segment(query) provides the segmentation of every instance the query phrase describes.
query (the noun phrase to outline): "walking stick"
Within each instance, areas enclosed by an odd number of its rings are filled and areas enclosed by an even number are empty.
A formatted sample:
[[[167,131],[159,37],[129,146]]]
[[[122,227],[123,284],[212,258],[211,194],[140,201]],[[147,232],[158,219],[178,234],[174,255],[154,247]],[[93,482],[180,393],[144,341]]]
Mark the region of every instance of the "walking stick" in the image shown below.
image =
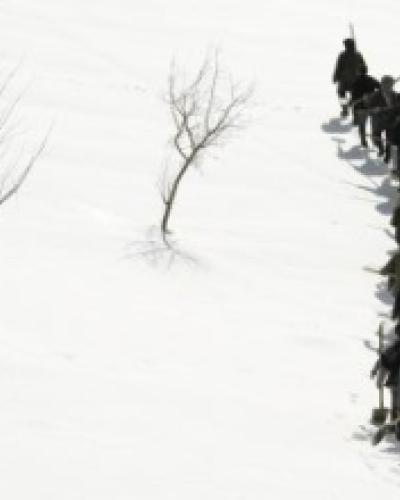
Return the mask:
[[[352,24],[350,21],[349,25],[350,35],[350,39],[351,37],[354,41],[354,45],[356,46],[356,42],[354,28],[353,22]]]

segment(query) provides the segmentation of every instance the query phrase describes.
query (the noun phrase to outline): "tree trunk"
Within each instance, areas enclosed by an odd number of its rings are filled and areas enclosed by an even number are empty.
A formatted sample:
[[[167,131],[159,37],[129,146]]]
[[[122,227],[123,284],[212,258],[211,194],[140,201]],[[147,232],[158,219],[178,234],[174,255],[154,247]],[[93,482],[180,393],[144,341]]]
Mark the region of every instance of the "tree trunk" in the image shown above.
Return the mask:
[[[169,233],[168,227],[168,223],[173,205],[175,200],[176,195],[180,182],[192,161],[193,161],[195,155],[191,155],[190,157],[186,159],[177,176],[174,181],[170,192],[167,199],[165,201],[165,208],[162,220],[161,226],[161,230],[164,236]]]

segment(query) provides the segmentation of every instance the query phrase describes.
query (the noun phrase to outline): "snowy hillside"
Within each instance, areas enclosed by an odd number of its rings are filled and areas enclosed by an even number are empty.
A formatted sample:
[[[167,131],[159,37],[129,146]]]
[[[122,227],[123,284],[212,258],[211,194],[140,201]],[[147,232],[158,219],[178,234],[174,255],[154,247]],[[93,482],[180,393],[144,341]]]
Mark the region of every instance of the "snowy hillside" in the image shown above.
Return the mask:
[[[330,75],[350,20],[373,75],[399,74],[393,48],[398,44],[397,23],[400,7],[394,0],[387,0],[379,11],[374,1],[278,0],[241,2],[184,0],[134,2],[126,0],[0,0],[0,67],[5,71],[22,61],[15,85],[30,84],[19,105],[29,125],[42,131],[51,120],[55,124],[46,149],[17,195],[0,208],[1,315],[0,322],[0,497],[9,500],[225,500],[304,499],[397,498],[400,483],[398,446],[393,441],[373,449],[364,430],[378,396],[368,373],[376,358],[362,346],[364,338],[374,341],[378,322],[391,311],[376,277],[363,271],[363,265],[382,266],[393,243],[386,232],[397,185],[387,177],[387,167],[356,149],[357,132],[338,118],[338,106]],[[162,205],[157,186],[170,150],[172,123],[164,100],[171,57],[189,70],[196,69],[207,51],[217,46],[236,80],[256,82],[248,126],[185,176],[170,223],[181,253],[169,266],[163,257],[149,253],[153,227],[160,223]]]

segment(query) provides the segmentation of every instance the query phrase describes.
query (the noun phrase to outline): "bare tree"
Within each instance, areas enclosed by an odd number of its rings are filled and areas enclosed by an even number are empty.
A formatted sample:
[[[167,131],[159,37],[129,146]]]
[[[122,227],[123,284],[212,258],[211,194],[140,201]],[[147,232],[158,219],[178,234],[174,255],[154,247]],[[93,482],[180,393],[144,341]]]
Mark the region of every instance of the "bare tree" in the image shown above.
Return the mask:
[[[242,123],[243,113],[249,101],[252,91],[250,87],[243,88],[233,82],[229,75],[222,71],[218,58],[218,52],[212,59],[207,58],[196,75],[189,84],[180,83],[181,76],[172,63],[169,78],[169,90],[168,101],[175,128],[173,139],[173,145],[178,157],[178,170],[176,176],[169,182],[164,178],[161,191],[164,208],[161,224],[161,230],[164,241],[168,245],[167,236],[170,232],[168,226],[178,189],[185,174],[191,166],[196,165],[202,153],[214,146],[221,144],[221,138],[226,137],[228,132],[239,127]]]
[[[24,90],[18,90],[18,86],[15,81],[17,75],[21,64],[19,64],[7,72],[0,73],[0,206],[10,199],[20,188],[26,179],[33,166],[45,147],[49,136],[51,127],[34,148],[29,151],[27,149],[28,144],[21,144],[21,132],[18,121],[17,110],[19,104],[24,94]],[[15,140],[17,136],[19,140]]]

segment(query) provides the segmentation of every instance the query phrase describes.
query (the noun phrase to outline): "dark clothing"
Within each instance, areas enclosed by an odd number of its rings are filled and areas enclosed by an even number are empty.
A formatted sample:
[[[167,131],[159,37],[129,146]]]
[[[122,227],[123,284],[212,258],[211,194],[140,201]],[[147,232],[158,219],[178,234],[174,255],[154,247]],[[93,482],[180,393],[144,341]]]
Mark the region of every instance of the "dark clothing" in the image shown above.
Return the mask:
[[[394,120],[393,124],[389,131],[390,140],[391,144],[395,145],[400,148],[400,110],[398,110],[398,115]]]
[[[392,320],[400,318],[400,293],[398,290],[395,296],[395,299],[392,311]]]
[[[373,142],[378,149],[380,154],[384,153],[386,148],[386,154],[387,160],[390,156],[391,128],[393,126],[400,111],[400,93],[391,91],[387,99],[380,89],[365,98],[366,107],[370,108],[371,120],[371,125]],[[386,135],[387,143],[385,148],[383,144],[382,135],[382,131],[386,131]]]
[[[367,67],[363,58],[360,52],[353,50],[345,50],[339,54],[334,71],[333,78],[333,82],[338,84],[338,93],[341,92],[350,91],[358,75],[363,73],[367,73]]]
[[[399,173],[399,158],[398,151],[400,144],[400,105],[398,105],[393,108],[391,116],[388,118],[388,122],[386,128],[386,138],[388,146],[389,158],[393,157],[393,171]],[[399,226],[396,227],[397,231],[396,240],[400,245],[400,235]]]
[[[399,177],[400,177],[400,115],[395,120],[393,126],[389,129],[387,134],[390,142],[392,146],[392,157],[393,173]],[[392,223],[396,228],[399,233],[400,233],[400,205],[395,210],[392,219]],[[400,234],[399,235],[400,240]]]
[[[400,253],[398,250],[389,260],[384,267],[380,270],[380,274],[384,276],[388,276],[388,288],[395,296],[398,293],[400,284]]]
[[[391,225],[396,227],[400,225],[400,205],[397,205],[394,210],[392,216],[390,220],[390,223]],[[393,256],[391,260],[394,258]]]
[[[396,226],[395,229],[395,240],[398,244],[399,246],[400,244],[400,227],[398,226]]]
[[[347,82],[339,82],[338,85],[337,89],[337,93],[339,98],[343,99],[346,97],[346,93],[351,91],[353,85]]]
[[[386,384],[390,387],[391,397],[391,415],[390,413],[391,420],[394,420],[398,418],[399,414],[399,402],[400,404],[399,398],[398,377],[397,375],[397,383],[395,380],[393,384]],[[398,423],[395,428],[396,436],[398,440],[399,438],[399,432]]]
[[[400,364],[400,340],[396,340],[393,344],[387,347],[381,354],[380,360],[381,364],[389,373],[385,385],[390,386],[397,385],[398,381],[399,372]]]
[[[365,100],[366,106],[372,110],[377,110],[377,114],[382,116],[384,120],[398,114],[400,106],[400,94],[397,92],[391,91],[388,97],[388,101],[380,89],[374,92],[368,96]]]
[[[354,105],[354,109],[366,109],[366,103],[361,99],[379,89],[380,87],[379,81],[367,74],[362,74],[355,80],[353,85],[351,89],[351,96],[352,102],[357,101]]]
[[[380,270],[380,274],[384,276],[387,276],[394,275],[400,279],[400,252],[398,251],[393,255],[391,257],[384,267]]]
[[[351,89],[351,103],[353,103],[353,124],[358,126],[359,134],[362,146],[367,147],[366,132],[367,110],[367,106],[363,98],[371,94],[380,88],[378,80],[366,74],[361,74],[356,79]]]

